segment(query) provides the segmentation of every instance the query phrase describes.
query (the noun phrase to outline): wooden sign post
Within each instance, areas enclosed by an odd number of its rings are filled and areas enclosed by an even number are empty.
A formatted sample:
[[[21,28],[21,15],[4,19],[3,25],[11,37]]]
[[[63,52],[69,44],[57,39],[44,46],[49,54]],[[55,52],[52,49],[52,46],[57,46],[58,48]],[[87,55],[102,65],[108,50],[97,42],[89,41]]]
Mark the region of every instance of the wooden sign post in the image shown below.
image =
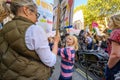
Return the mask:
[[[60,4],[58,4],[57,15],[57,20],[56,31],[56,35],[59,35],[60,23],[60,15],[61,9],[60,8]]]

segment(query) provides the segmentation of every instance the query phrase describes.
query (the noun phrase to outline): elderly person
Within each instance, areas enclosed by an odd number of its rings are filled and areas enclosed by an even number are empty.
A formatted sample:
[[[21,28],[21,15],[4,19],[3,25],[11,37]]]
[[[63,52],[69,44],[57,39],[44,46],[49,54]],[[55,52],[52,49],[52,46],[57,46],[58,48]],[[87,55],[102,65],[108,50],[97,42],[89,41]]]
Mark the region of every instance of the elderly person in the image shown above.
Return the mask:
[[[110,35],[108,48],[108,52],[110,56],[108,61],[108,65],[106,69],[106,80],[115,80],[116,76],[115,75],[119,73],[120,69],[120,14],[115,14],[117,15],[113,15],[110,19],[109,23],[108,24],[109,28],[113,29],[112,30],[111,34]]]
[[[35,24],[39,15],[39,13],[37,13],[37,8],[35,3],[31,0],[11,0],[11,2],[9,2],[11,11],[14,15],[15,16],[13,20],[4,25],[2,30],[0,33],[0,80],[48,80],[48,79],[50,76],[50,67],[52,67],[56,62],[56,56],[58,48],[59,36],[55,36],[54,43],[52,51],[50,51],[47,38],[45,33],[43,29],[39,26]],[[7,3],[5,2],[2,3],[4,4],[2,5],[7,6]]]

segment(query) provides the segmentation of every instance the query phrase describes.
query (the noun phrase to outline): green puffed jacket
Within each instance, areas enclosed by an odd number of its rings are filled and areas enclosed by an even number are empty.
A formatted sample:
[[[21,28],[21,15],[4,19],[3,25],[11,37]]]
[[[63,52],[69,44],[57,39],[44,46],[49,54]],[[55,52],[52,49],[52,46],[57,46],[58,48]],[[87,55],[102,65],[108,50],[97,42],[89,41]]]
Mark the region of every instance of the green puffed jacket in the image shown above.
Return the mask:
[[[0,80],[48,80],[48,79],[50,76],[50,68],[44,65],[40,60],[38,56],[35,52],[35,51],[30,50],[26,47],[25,42],[25,33],[29,26],[33,25],[35,23],[33,23],[27,19],[19,16],[20,17],[16,17],[11,21],[6,24],[0,32]]]

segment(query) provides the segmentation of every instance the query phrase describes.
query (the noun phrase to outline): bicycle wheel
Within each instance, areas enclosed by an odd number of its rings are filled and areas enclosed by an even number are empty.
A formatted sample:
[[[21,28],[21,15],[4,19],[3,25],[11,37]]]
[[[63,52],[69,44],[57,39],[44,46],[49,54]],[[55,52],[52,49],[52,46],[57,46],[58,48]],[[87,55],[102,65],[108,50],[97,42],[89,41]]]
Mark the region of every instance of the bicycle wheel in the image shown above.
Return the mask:
[[[100,78],[104,77],[104,72],[103,68],[99,66],[95,66],[93,70],[93,74],[94,74],[96,78]]]

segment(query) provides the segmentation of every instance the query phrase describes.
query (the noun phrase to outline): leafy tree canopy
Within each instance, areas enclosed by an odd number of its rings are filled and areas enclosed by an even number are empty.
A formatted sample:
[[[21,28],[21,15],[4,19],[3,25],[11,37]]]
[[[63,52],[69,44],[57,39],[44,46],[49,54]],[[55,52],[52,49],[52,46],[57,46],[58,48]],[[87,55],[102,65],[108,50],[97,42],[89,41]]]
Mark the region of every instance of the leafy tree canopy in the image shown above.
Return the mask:
[[[82,5],[77,7],[74,9],[74,13],[80,10],[82,10],[84,15],[84,20],[85,24],[84,22],[85,26],[88,25],[89,25],[93,22],[91,21],[95,21],[102,20],[102,22],[104,18],[109,16],[119,11],[120,11],[120,7],[119,3],[120,5],[120,0],[88,0],[88,3],[86,5]]]

